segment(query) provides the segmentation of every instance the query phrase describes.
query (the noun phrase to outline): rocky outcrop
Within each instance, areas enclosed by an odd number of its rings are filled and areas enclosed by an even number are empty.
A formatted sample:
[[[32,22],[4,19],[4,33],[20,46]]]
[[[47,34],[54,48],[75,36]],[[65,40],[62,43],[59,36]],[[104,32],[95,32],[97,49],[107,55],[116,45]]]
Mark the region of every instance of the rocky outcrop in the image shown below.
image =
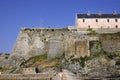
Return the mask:
[[[120,75],[119,72],[118,72],[116,67],[114,66],[116,66],[114,61],[112,60],[107,60],[105,56],[102,56],[98,57],[88,60],[85,61],[85,65],[83,68],[81,65],[78,61],[80,60],[73,61],[75,62],[72,61],[66,62],[63,64],[63,68],[67,69],[73,72],[74,73],[78,74],[80,77],[86,76],[87,77],[96,78],[111,77],[115,77],[115,75]]]
[[[9,54],[4,53],[0,53],[0,67],[4,67],[3,68],[7,66],[8,64],[8,60]]]

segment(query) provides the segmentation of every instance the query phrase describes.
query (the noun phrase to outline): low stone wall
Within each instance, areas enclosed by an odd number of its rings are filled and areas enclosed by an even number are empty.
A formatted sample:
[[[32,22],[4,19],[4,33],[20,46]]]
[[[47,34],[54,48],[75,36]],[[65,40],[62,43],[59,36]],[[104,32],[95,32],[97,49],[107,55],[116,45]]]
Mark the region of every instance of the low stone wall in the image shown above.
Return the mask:
[[[98,33],[113,33],[120,32],[120,28],[91,28],[94,30]],[[81,28],[77,29],[77,32],[82,33],[85,33],[83,34],[88,33],[87,30],[89,28]]]
[[[52,76],[53,78],[53,74],[47,74],[43,73],[39,73],[37,74],[1,74],[0,76],[0,80],[47,80],[51,78]]]
[[[36,68],[23,68],[23,69],[22,73],[25,74],[36,74]]]
[[[97,31],[95,32],[102,33],[113,33],[120,32],[120,28],[100,28],[95,30]]]
[[[120,78],[84,78],[86,79],[82,79],[85,80],[120,80]]]

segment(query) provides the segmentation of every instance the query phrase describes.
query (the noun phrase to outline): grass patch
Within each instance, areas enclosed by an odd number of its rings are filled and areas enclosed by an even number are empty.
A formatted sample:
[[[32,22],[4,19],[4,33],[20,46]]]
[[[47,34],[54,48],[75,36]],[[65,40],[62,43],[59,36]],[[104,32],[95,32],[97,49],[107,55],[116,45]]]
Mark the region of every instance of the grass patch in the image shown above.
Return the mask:
[[[41,62],[47,60],[47,54],[42,54],[44,55],[40,55],[32,57],[27,60],[23,63],[22,64],[21,66],[24,67],[30,67],[34,65],[35,64],[37,63],[35,62]]]
[[[36,67],[37,66],[42,68],[51,67],[60,67],[62,65],[61,62],[64,57],[64,55],[60,56],[61,57],[56,57],[50,60],[47,59],[47,54],[43,54],[45,55],[41,55],[33,57],[32,57],[29,59],[23,64],[21,66],[25,68],[32,67]]]
[[[34,62],[43,60],[47,59],[47,54],[42,54],[44,55],[40,55],[29,58],[26,62],[33,60],[32,61]]]

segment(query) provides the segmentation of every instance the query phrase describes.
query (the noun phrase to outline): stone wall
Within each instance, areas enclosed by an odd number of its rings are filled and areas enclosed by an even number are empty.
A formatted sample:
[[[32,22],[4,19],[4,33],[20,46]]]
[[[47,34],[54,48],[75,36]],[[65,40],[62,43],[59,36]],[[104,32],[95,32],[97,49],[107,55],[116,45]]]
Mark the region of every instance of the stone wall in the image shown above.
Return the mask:
[[[70,38],[66,38],[69,40],[66,40],[65,47],[65,57],[68,58],[73,55],[75,54],[75,41],[73,37],[68,37]]]
[[[63,52],[64,54],[64,48],[65,50],[64,46],[63,41],[59,39],[50,39],[48,43],[49,43],[48,46],[48,59],[50,59],[55,57],[62,56]]]
[[[53,74],[39,73],[37,74],[1,74],[0,76],[0,80],[47,80],[51,78],[52,76],[53,78]]]
[[[120,28],[116,28],[118,29],[114,28],[110,29],[112,28],[101,28],[97,29],[93,29],[96,30],[97,33],[115,33],[120,31]]]
[[[68,32],[68,29],[66,28],[59,28],[61,29],[57,28],[56,29],[54,28],[55,29],[49,28],[44,28],[46,29],[40,28],[21,28],[20,33],[19,33],[14,46],[10,55],[10,58],[14,58],[15,57],[20,56],[27,60],[28,59],[31,57],[43,54],[49,53],[52,48],[51,47],[50,49],[51,46],[54,48],[57,47],[59,47],[59,45],[52,46],[51,42],[51,40],[49,40],[53,38],[56,39],[64,40],[64,35],[65,37]],[[50,48],[49,50],[48,48],[49,48]]]
[[[42,29],[44,28],[21,28],[20,32],[18,36],[12,51],[10,55],[10,58],[13,58],[11,59],[18,58],[15,60],[20,61],[19,58],[25,59],[26,60],[30,58],[31,57],[39,55],[46,54],[47,52],[48,56],[49,59],[59,56],[61,56],[64,52],[66,57],[70,57],[71,55],[75,55],[76,52],[77,54],[76,56],[80,57],[81,55],[83,56],[87,56],[89,53],[88,49],[89,49],[88,43],[89,45],[88,37],[80,34],[80,33],[76,31],[72,31],[72,32],[67,28],[60,28],[56,29],[48,28]],[[78,40],[79,40],[80,45],[79,43],[79,47],[81,46],[81,48],[80,47],[79,52],[77,52],[78,50],[79,49],[75,50],[76,47],[77,49],[77,44],[76,44]],[[82,43],[83,41],[84,43],[83,45]],[[84,45],[84,48],[82,48],[83,47]]]
[[[52,58],[59,56],[61,56],[64,52],[65,54],[65,56],[69,58],[72,55],[74,55],[78,57],[83,56],[88,56],[90,55],[89,46],[89,41],[99,41],[99,37],[102,43],[101,43],[104,50],[109,52],[120,50],[119,47],[119,39],[115,39],[119,37],[119,36],[114,39],[109,38],[105,37],[108,39],[103,39],[104,37],[99,35],[92,35],[82,34],[78,32],[80,31],[72,31],[67,28],[44,28],[21,28],[21,29],[16,41],[9,58],[16,60],[14,61],[19,61],[24,59],[26,60],[30,58],[31,57],[44,54],[48,54],[48,57],[49,59]],[[91,48],[93,49],[94,52],[95,50],[95,48]],[[113,35],[112,35],[113,37],[115,36]]]
[[[102,45],[103,50],[107,52],[114,53],[115,52],[116,54],[116,52],[120,53],[120,33],[115,33],[117,34],[103,34],[100,36],[100,40]]]
[[[88,42],[89,44],[88,40],[76,40],[75,43],[75,55],[78,59],[81,55],[83,57],[91,55],[89,53],[89,49]]]
[[[36,69],[34,68],[23,68],[22,73],[25,74],[35,74],[36,73]]]

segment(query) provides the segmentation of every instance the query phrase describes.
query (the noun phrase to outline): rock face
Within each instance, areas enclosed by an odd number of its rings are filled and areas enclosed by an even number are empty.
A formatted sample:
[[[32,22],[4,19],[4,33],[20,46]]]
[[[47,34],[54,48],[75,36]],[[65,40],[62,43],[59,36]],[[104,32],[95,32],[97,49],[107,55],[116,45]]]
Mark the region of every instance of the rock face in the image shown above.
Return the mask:
[[[72,61],[67,62],[63,64],[63,68],[67,69],[75,73],[79,74],[79,76],[83,77],[85,75],[88,77],[101,78],[106,77],[110,77],[116,75],[116,74],[119,75],[119,73],[116,68],[115,66],[117,66],[113,63],[116,63],[112,60],[110,61],[105,58],[104,56],[99,56],[101,57],[98,57],[88,60],[85,62],[85,66],[83,68],[79,62],[75,61],[74,62]]]
[[[0,67],[6,67],[8,63],[8,60],[9,54],[4,53],[0,53]]]

